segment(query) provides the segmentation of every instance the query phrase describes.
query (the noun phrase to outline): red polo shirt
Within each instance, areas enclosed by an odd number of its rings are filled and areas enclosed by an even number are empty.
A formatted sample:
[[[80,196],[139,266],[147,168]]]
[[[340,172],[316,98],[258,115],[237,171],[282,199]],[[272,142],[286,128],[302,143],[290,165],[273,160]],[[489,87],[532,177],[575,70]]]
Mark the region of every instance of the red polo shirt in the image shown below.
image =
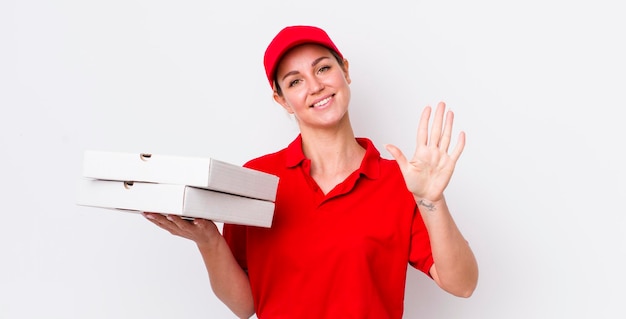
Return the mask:
[[[363,138],[356,139],[366,150],[361,167],[327,194],[323,193],[310,175],[311,161],[304,156],[299,135],[286,149],[250,161],[245,166],[280,176],[272,228],[224,225],[223,233],[240,265],[248,271],[257,315],[259,319],[294,318],[335,319],[342,318],[402,318],[407,268],[408,263],[427,274],[433,262],[428,234],[411,193],[407,189],[397,163],[392,160],[383,159],[370,140]]]

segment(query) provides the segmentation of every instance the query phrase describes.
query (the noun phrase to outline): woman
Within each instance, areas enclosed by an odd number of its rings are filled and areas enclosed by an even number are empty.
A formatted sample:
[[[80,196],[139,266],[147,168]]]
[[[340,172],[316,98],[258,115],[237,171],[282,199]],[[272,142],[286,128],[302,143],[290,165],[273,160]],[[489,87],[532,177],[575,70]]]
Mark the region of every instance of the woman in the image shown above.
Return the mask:
[[[174,215],[144,214],[148,219],[173,234],[195,241],[204,260],[214,292],[238,317],[247,318],[255,313],[260,318],[402,318],[407,267],[411,265],[431,277],[442,289],[456,296],[469,297],[477,286],[478,270],[474,255],[451,217],[443,194],[465,143],[464,133],[459,134],[458,143],[448,154],[454,115],[441,103],[437,106],[429,136],[430,106],[424,109],[419,123],[416,152],[409,161],[396,146],[385,146],[396,161],[383,159],[370,140],[355,137],[349,118],[350,86],[349,64],[324,30],[310,26],[289,26],[280,31],[268,46],[264,61],[267,76],[275,101],[297,120],[301,132],[290,145],[283,150],[251,160],[245,166],[280,176],[272,228],[224,225],[223,237],[213,222],[205,220],[186,221]]]

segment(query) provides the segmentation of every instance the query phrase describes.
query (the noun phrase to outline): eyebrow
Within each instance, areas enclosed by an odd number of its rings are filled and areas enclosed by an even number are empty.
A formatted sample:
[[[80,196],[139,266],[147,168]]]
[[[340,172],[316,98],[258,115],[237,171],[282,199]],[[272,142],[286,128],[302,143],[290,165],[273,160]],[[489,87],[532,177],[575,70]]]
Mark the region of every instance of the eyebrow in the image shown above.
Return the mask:
[[[329,59],[331,57],[326,56],[322,56],[322,57],[315,59],[311,64],[312,67],[318,64],[323,60],[325,59]],[[281,79],[282,82],[285,78],[286,78],[291,75],[297,74],[300,72],[296,70],[292,70],[294,71],[287,72]]]

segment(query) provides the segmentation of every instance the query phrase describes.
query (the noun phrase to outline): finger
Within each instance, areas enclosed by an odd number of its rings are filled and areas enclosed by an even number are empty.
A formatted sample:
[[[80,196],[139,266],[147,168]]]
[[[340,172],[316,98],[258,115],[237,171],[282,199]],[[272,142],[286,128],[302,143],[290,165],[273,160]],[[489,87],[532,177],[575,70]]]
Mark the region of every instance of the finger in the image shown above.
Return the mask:
[[[439,143],[439,148],[447,153],[451,140],[452,129],[454,117],[454,113],[452,111],[448,111],[446,115],[444,129],[443,128],[443,133],[441,137],[441,141]]]
[[[428,127],[430,116],[432,109],[430,106],[427,106],[423,109],[418,127],[417,140],[417,147],[422,146],[426,146],[428,142]]]
[[[398,164],[399,164],[400,168],[403,168],[408,162],[406,158],[400,149],[393,145],[389,144],[388,144],[386,145],[385,146],[386,150],[391,154]]]
[[[210,234],[211,232],[215,232],[219,233],[219,231],[215,223],[211,220],[197,218],[190,222],[194,225],[195,229],[196,229],[206,234]]]
[[[199,227],[203,227],[203,228],[214,225],[214,222],[210,220],[199,218],[194,218],[192,222],[193,224]]]
[[[445,102],[439,102],[436,109],[433,121],[430,137],[430,146],[434,147],[438,147],[439,145],[442,133],[443,120],[445,107]]]
[[[178,215],[171,214],[166,216],[166,219],[170,221],[175,227],[181,230],[187,230],[190,228],[188,227],[193,227],[193,222],[183,218],[182,217]]]
[[[155,213],[143,212],[142,214],[145,218],[154,223],[158,225],[168,224],[171,223],[167,220],[165,216],[159,213]]]
[[[466,138],[465,133],[461,131],[458,137],[457,143],[450,156],[452,160],[456,163],[456,162],[460,157],[462,153],[465,146]]]
[[[156,213],[143,213],[144,217],[154,224],[163,229],[171,233],[179,229],[174,223],[167,219],[167,217],[162,214]]]

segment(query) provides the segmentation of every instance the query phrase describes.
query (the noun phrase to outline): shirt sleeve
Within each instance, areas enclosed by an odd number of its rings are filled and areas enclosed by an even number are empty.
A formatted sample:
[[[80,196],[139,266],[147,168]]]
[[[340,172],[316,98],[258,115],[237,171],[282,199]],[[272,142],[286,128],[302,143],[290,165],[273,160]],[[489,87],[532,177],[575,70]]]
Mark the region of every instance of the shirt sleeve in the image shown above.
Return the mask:
[[[430,273],[430,269],[434,263],[430,242],[429,235],[417,206],[415,206],[411,236],[411,245],[409,253],[409,261],[410,265],[431,277]]]

